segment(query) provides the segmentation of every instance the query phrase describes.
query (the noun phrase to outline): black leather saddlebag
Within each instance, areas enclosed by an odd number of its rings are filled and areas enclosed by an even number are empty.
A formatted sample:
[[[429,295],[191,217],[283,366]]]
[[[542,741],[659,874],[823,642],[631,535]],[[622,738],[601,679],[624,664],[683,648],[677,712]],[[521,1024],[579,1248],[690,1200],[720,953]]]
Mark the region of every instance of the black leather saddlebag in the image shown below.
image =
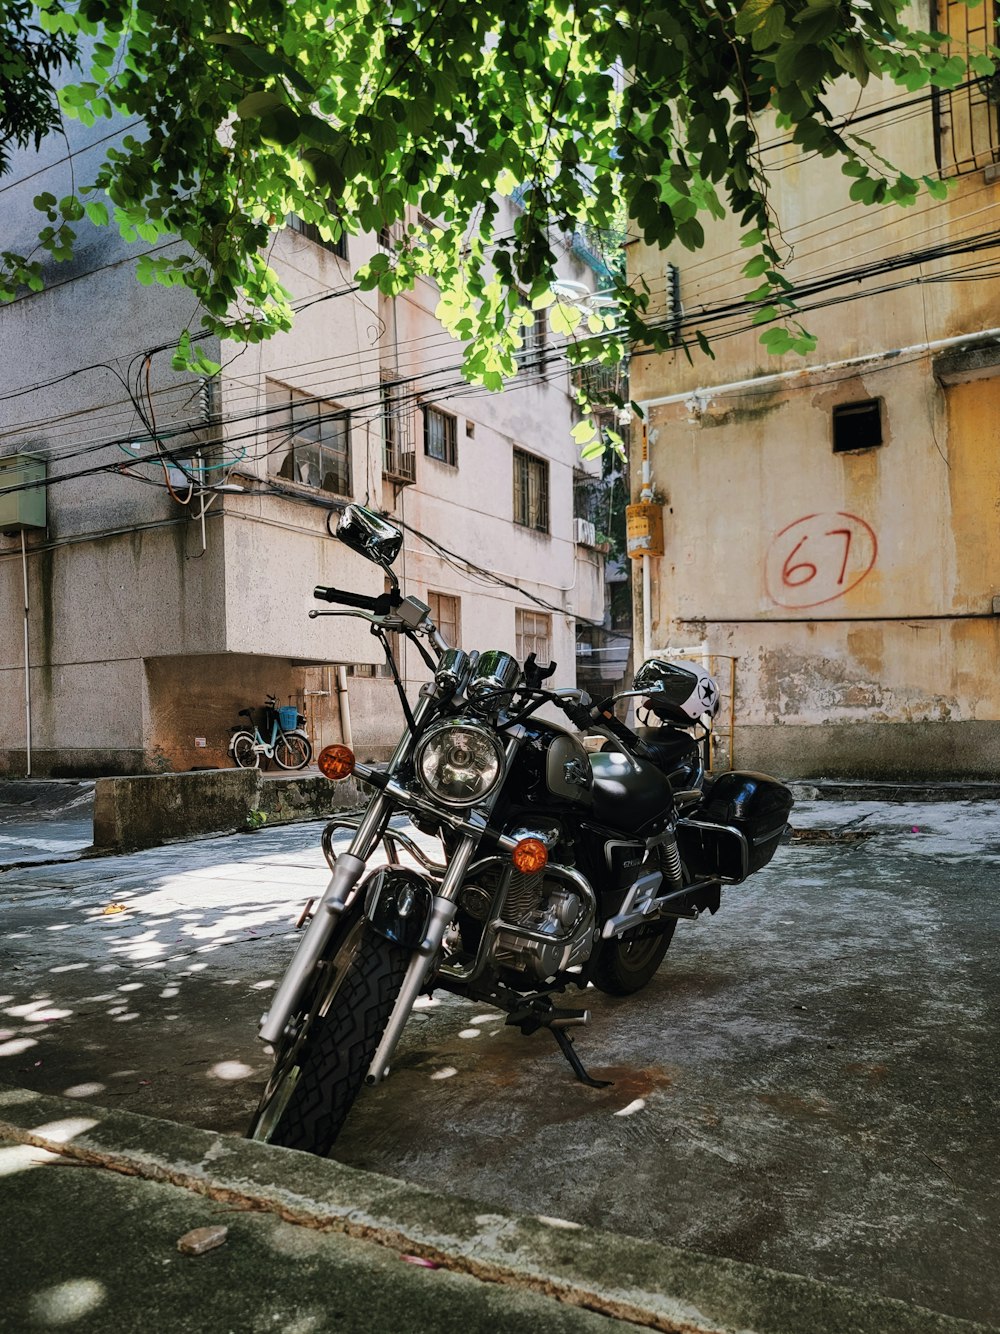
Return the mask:
[[[790,790],[777,780],[759,773],[735,771],[720,776],[707,786],[702,801],[688,816],[678,822],[677,833],[681,857],[692,876],[698,879],[716,879],[731,883],[739,883],[768,863],[773,856],[786,826],[793,802]]]

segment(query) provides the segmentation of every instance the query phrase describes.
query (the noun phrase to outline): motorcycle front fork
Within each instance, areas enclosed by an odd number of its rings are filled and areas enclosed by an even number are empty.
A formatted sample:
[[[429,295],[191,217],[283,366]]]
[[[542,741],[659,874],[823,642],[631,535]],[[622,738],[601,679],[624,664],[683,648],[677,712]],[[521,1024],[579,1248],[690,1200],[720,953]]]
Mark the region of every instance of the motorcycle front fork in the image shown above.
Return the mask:
[[[366,860],[382,835],[389,812],[386,800],[377,797],[367,809],[352,843],[352,851],[340,854],[326,889],[309,922],[304,935],[274,995],[269,1011],[262,1018],[259,1030],[260,1039],[277,1047],[285,1036],[300,999],[324,952],[352,891],[366,870]],[[453,852],[434,900],[425,936],[413,954],[383,1036],[370,1067],[368,1082],[378,1083],[387,1072],[389,1061],[426,977],[430,964],[442,945],[446,931],[457,910],[457,895],[479,839],[465,834]]]
[[[274,995],[268,1012],[263,1015],[259,1029],[260,1039],[277,1047],[284,1037],[305,988],[322,957],[340,915],[344,909],[352,891],[366,869],[366,860],[377,843],[389,815],[388,804],[380,795],[371,802],[352,841],[352,851],[340,854],[327,886],[306,928],[303,936]]]

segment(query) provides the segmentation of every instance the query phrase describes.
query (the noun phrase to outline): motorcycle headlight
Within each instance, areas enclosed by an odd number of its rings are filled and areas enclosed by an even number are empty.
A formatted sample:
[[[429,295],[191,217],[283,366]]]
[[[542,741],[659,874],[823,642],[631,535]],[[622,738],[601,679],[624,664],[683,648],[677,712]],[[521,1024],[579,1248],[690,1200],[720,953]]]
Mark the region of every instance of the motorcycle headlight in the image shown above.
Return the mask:
[[[477,724],[457,721],[441,724],[430,730],[419,743],[415,758],[416,772],[426,791],[436,799],[449,806],[470,806],[482,800],[494,790],[503,775],[504,751],[499,738]]]

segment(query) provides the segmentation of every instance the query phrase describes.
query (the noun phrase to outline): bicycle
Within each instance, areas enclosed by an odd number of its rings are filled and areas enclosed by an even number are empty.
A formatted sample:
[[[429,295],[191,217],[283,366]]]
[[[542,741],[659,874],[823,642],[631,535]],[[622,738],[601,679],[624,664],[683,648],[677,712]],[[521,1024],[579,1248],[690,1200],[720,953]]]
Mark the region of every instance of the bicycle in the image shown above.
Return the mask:
[[[257,768],[273,759],[282,769],[295,770],[305,767],[312,758],[312,745],[306,733],[301,729],[306,720],[295,706],[278,706],[276,698],[269,694],[262,709],[264,733],[256,722],[251,709],[239,710],[239,716],[248,718],[249,726],[239,725],[234,730],[228,748],[236,765],[243,768]]]

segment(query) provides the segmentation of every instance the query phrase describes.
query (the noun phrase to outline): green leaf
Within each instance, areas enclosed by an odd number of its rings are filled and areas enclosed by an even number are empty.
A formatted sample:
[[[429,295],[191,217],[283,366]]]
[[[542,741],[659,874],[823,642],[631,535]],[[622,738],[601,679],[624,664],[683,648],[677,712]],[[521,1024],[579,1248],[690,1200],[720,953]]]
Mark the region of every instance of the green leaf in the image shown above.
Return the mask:
[[[737,13],[735,23],[735,30],[738,36],[748,35],[761,25],[766,19],[768,10],[773,6],[774,0],[747,0]]]
[[[284,105],[284,100],[273,92],[267,91],[256,91],[243,98],[236,106],[236,113],[242,119],[256,119],[275,109]]]
[[[282,105],[260,117],[260,138],[265,142],[284,148],[293,143],[299,136],[300,124],[298,116],[288,106]]]
[[[570,433],[573,440],[578,444],[582,445],[593,439],[596,434],[596,427],[593,421],[589,419],[585,419],[573,427]]]
[[[105,204],[99,201],[89,201],[84,206],[84,210],[88,218],[95,225],[100,226],[104,226],[108,224],[109,220],[108,210]]]

